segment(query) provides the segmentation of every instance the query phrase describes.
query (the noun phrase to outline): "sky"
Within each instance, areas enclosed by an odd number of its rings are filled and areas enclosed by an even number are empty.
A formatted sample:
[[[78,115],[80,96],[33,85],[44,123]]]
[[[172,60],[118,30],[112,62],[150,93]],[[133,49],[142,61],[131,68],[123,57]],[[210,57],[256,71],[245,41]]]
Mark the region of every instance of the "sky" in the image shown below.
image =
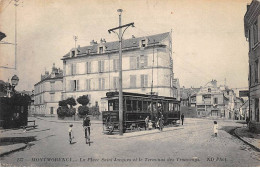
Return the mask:
[[[74,34],[78,36],[77,44],[81,46],[87,46],[91,40],[99,41],[102,37],[108,41],[118,41],[117,34],[109,34],[107,30],[118,26],[118,18],[117,9],[123,9],[122,18],[122,24],[126,24],[131,22],[135,22],[135,28],[128,28],[124,35],[124,39],[130,38],[133,34],[137,37],[169,32],[172,30],[173,48],[173,63],[174,76],[179,79],[180,86],[191,87],[198,87],[203,86],[212,79],[216,79],[219,84],[224,84],[225,79],[228,86],[232,88],[248,87],[248,43],[245,39],[243,18],[245,14],[247,4],[251,4],[251,0],[94,0],[20,0],[17,9],[17,70],[0,68],[0,80],[8,81],[15,73],[20,80],[16,90],[33,90],[34,84],[40,81],[40,75],[44,74],[45,70],[50,71],[54,62],[57,67],[63,68],[63,64],[61,58],[73,48],[75,43],[73,39]],[[7,36],[3,41],[14,43],[15,23],[15,9],[13,0],[0,0],[0,31],[5,33]],[[14,67],[15,59],[14,45],[1,45],[0,46],[0,66]]]

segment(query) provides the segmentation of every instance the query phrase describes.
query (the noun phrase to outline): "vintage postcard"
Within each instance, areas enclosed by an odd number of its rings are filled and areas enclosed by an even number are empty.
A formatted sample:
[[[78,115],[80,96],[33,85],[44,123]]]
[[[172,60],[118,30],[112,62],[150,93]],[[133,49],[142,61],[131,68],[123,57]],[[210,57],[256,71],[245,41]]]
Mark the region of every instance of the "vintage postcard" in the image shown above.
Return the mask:
[[[260,0],[95,0],[0,0],[0,159],[1,167],[258,167],[260,163],[260,125],[259,110],[260,86],[259,82],[260,38]]]

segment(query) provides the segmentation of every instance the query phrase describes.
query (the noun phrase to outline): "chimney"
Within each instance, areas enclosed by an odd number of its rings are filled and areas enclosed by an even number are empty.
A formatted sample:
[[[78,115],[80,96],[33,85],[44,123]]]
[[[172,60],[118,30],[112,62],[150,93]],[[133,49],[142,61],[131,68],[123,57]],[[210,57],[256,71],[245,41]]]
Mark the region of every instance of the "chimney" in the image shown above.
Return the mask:
[[[100,43],[106,43],[106,40],[101,38]]]
[[[135,38],[134,34],[133,36],[132,34],[132,38]]]
[[[97,42],[93,40],[90,42],[90,45],[94,45],[98,43]]]
[[[211,83],[215,86],[217,86],[217,81],[216,80],[212,80]]]
[[[78,45],[78,49],[80,49],[80,45]]]

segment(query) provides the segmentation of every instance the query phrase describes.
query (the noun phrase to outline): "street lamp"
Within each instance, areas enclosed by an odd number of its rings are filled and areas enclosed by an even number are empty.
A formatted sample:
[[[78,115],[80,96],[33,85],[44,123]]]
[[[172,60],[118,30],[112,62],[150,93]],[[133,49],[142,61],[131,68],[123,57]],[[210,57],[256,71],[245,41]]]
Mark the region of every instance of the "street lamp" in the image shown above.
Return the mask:
[[[14,75],[11,79],[11,85],[8,81],[8,85],[6,85],[7,87],[7,95],[10,99],[11,95],[11,92],[14,92],[15,86],[17,86],[19,81],[19,79],[17,75]]]

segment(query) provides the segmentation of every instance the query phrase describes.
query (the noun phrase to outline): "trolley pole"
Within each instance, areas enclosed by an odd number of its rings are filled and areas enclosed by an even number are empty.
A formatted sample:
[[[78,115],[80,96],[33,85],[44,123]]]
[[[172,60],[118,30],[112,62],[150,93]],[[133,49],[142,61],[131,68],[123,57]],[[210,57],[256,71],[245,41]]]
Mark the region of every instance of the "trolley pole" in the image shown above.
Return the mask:
[[[122,135],[123,135],[123,99],[122,82],[122,38],[124,33],[126,29],[130,26],[134,27],[134,23],[130,23],[122,26],[121,23],[121,15],[123,10],[122,9],[118,9],[117,11],[119,15],[119,27],[113,28],[107,31],[110,33],[113,32],[117,34],[119,39],[119,134]],[[119,29],[119,34],[113,31],[116,30]],[[126,27],[123,32],[122,34],[122,28],[123,28]]]

